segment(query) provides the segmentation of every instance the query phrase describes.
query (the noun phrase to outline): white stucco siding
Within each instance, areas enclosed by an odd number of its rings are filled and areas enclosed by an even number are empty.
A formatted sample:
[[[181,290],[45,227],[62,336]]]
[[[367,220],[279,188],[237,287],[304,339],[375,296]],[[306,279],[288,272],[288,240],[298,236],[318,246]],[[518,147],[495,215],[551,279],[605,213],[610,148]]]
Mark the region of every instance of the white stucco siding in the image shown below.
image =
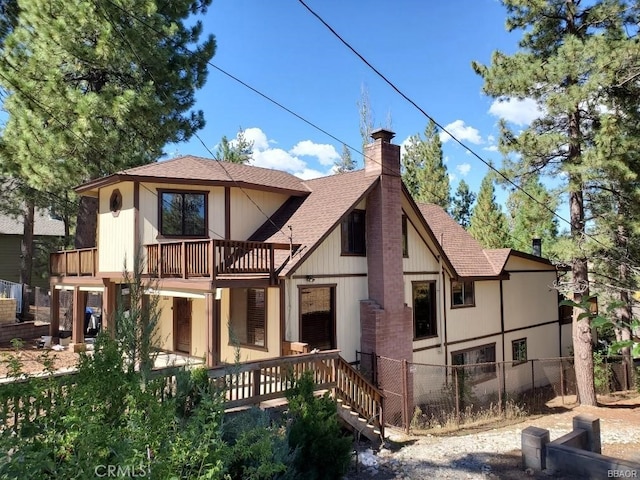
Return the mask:
[[[451,308],[451,286],[450,282],[446,285],[447,291],[446,299],[447,303],[446,319],[447,323],[447,338],[449,342],[453,342],[495,333],[501,331],[500,300],[499,281],[495,280],[474,281],[475,307],[457,307]]]
[[[279,356],[281,345],[280,340],[281,336],[280,331],[280,307],[279,305],[280,291],[278,287],[267,288],[267,296],[266,300],[267,304],[267,323],[266,327],[267,339],[266,349],[256,348],[252,348],[240,345],[234,345],[230,338],[229,327],[231,320],[231,300],[230,289],[222,289],[222,294],[220,302],[221,317],[220,321],[221,329],[220,335],[221,355],[221,361],[227,363],[235,363],[236,353],[239,353],[239,360],[243,362],[271,358]]]
[[[122,272],[124,268],[125,257],[128,269],[132,269],[134,253],[135,222],[134,209],[134,193],[133,182],[124,182],[100,190],[98,226],[97,234],[98,242],[98,272]],[[117,189],[121,192],[122,198],[122,206],[117,215],[110,211],[110,200],[112,193]]]
[[[299,307],[301,286],[308,287],[335,286],[335,296],[336,337],[337,347],[346,361],[355,361],[355,352],[360,349],[360,300],[367,299],[368,286],[366,277],[328,277],[319,279],[312,283],[308,283],[305,278],[287,280],[285,288],[285,339],[291,341],[300,341],[300,314]]]
[[[288,196],[280,193],[252,190],[245,188],[241,190],[232,186],[230,197],[231,202],[230,209],[231,228],[230,237],[233,240],[246,240],[263,224],[267,221],[267,217],[272,216],[288,198]]]
[[[535,272],[511,272],[509,280],[503,280],[503,295],[505,330],[524,327],[558,320],[558,300],[557,291],[553,287],[553,283],[556,278],[555,272]]]

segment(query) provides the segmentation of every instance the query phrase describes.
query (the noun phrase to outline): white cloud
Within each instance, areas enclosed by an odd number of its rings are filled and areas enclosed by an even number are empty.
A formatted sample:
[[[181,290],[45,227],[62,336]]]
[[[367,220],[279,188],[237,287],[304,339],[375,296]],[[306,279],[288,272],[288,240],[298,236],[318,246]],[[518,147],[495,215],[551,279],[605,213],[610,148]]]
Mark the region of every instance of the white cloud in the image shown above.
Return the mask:
[[[256,127],[244,129],[244,136],[247,141],[253,142],[253,146],[254,150],[265,150],[269,148],[269,142],[265,133],[261,129]]]
[[[466,176],[470,171],[472,166],[468,163],[464,163],[462,164],[456,165],[456,169],[462,176]]]
[[[524,99],[506,98],[495,99],[489,109],[489,113],[495,116],[503,119],[516,125],[523,126],[529,125],[531,122],[542,115],[543,111],[537,103],[532,99],[528,98]]]
[[[497,152],[498,150],[498,146],[496,145],[491,145],[489,146],[484,148],[485,151],[493,152]]]
[[[449,181],[450,183],[456,180],[456,175],[452,173],[448,173]]]
[[[293,173],[306,169],[306,162],[292,155],[284,150],[277,148],[270,148],[265,150],[258,150],[254,149],[251,164],[257,166],[268,168],[288,171]]]
[[[461,141],[467,141],[474,144],[481,144],[483,141],[478,130],[473,127],[465,125],[464,120],[456,120],[444,127],[449,133]],[[444,132],[440,132],[440,142],[445,143],[451,139],[450,135]]]
[[[340,158],[340,156],[333,145],[327,144],[318,144],[308,140],[304,140],[297,143],[290,151],[291,154],[298,156],[308,156],[317,157],[321,165],[333,165],[334,162]]]

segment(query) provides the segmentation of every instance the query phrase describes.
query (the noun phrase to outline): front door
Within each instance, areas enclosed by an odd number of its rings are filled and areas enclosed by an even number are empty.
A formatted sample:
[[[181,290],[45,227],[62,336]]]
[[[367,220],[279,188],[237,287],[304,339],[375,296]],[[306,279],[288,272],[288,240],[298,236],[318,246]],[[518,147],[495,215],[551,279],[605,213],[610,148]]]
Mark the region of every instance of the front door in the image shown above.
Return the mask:
[[[191,300],[186,298],[174,298],[173,304],[174,324],[174,350],[190,354],[191,332]]]
[[[328,350],[336,348],[335,329],[335,287],[331,286],[320,286],[316,287],[304,287],[300,288],[300,309],[301,313],[300,326],[300,341],[309,344],[310,349]]]

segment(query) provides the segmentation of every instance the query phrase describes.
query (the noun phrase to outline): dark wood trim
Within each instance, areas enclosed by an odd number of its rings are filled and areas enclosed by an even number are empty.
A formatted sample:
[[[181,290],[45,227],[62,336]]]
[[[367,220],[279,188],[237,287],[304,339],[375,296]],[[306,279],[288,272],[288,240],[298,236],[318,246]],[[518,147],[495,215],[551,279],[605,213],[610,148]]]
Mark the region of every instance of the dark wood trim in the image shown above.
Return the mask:
[[[515,360],[513,357],[513,346],[515,342],[519,342],[523,341],[525,342],[525,346],[528,351],[528,346],[527,337],[523,337],[518,339],[513,339],[511,342],[512,346],[511,350],[512,354],[512,366],[514,366],[527,363],[529,358],[525,358],[525,360]],[[528,357],[528,353],[526,356]]]
[[[435,271],[406,271],[408,272],[403,272],[403,275],[437,275],[441,272]]]
[[[376,178],[361,196],[353,203],[351,208],[342,216],[329,228],[326,231],[315,244],[306,249],[305,253],[298,258],[285,276],[291,278],[296,269],[306,261],[312,253],[314,253],[316,250],[336,228],[341,225],[342,221],[350,212],[357,205],[365,198],[366,198],[379,182],[379,177],[374,177]]]
[[[50,283],[52,288],[55,288],[55,286],[62,286],[71,287],[76,286],[99,287],[103,287],[102,279],[102,275],[93,277],[91,276],[72,276],[68,277],[62,276],[54,276],[50,277]],[[119,277],[122,277],[122,272],[119,272]]]
[[[264,346],[240,342],[236,343],[239,347],[254,350],[267,352],[269,351],[268,332],[269,320],[268,315],[269,309],[268,290],[268,286],[262,286],[258,287],[253,286],[249,287],[237,287],[245,290],[245,310],[246,308],[245,316],[245,327],[248,327],[248,299],[249,289],[260,289],[264,290]],[[230,290],[229,295],[229,317],[231,321],[233,314],[233,307],[232,294]],[[236,344],[231,343],[231,338],[229,338],[228,346],[235,346]]]
[[[283,343],[286,339],[286,283],[282,278],[279,282],[279,312],[280,334],[280,340],[279,355],[284,357],[284,350]]]
[[[406,239],[406,250],[405,252],[404,245],[402,245],[403,249],[403,258],[409,258],[409,247],[408,224],[408,218],[405,212],[403,210],[402,217],[402,235],[403,239]]]
[[[503,293],[504,295],[503,286],[503,280],[500,280],[499,283],[500,307],[500,317],[502,337],[502,358],[503,362],[506,361],[505,338],[505,325],[504,308],[504,304]],[[506,376],[503,372],[503,392],[506,392]]]
[[[438,338],[438,319],[437,296],[435,289],[436,289],[437,281],[435,280],[416,280],[411,282],[412,306],[412,323],[413,337],[412,341],[416,341],[427,340],[435,338]],[[434,290],[433,295],[433,299],[436,303],[432,307],[432,311],[435,315],[434,319],[436,333],[429,335],[421,337],[416,337],[416,329],[415,306],[415,299],[414,292],[415,286],[422,284],[430,284]]]
[[[436,343],[438,344],[423,347],[415,348],[413,349],[413,353],[429,350],[442,347],[442,343]]]
[[[137,255],[142,253],[140,250],[141,245],[140,238],[141,235],[140,230],[140,211],[139,213],[140,205],[140,186],[139,182],[134,182],[133,187],[133,204],[134,226],[134,254]]]
[[[158,207],[157,205],[158,224],[158,234],[156,238],[161,239],[198,239],[209,238],[208,232],[209,232],[208,216],[209,212],[209,195],[210,191],[206,190],[185,189],[167,188],[156,188]],[[167,235],[163,233],[162,214],[162,196],[164,193],[177,194],[185,194],[204,195],[204,235]]]
[[[231,189],[229,186],[225,186],[224,191],[224,212],[225,218],[224,233],[224,237],[227,241],[231,239]]]
[[[442,286],[443,306],[442,310],[443,314],[443,321],[444,325],[443,340],[444,346],[445,364],[446,364],[448,357],[448,332],[447,317],[446,313],[447,311],[447,307],[446,276],[444,268],[441,273],[442,279]],[[445,377],[445,382],[447,382],[447,377]]]
[[[450,308],[454,310],[466,308],[472,308],[476,306],[475,301],[476,294],[475,281],[473,280],[461,279],[457,280],[451,279],[450,281],[451,285],[451,289]],[[453,299],[453,289],[452,282],[461,283],[467,283],[471,282],[473,284],[472,289],[473,287],[473,304],[464,304],[458,305],[454,304]],[[465,296],[463,293],[463,301]]]
[[[368,273],[354,273],[356,274],[348,273],[344,273],[342,274],[322,274],[314,275],[316,274],[308,275],[294,275],[290,278],[295,279],[305,279],[311,277],[315,279],[324,278],[339,278],[362,277],[367,277]]]
[[[452,342],[449,342],[445,345],[452,345],[469,342],[502,335],[503,332],[498,331],[494,333],[469,338],[461,340],[457,340]],[[559,323],[558,320],[549,321],[540,323],[533,325],[507,330],[504,331],[504,334],[516,332],[539,327],[553,324],[555,323]]]
[[[468,338],[462,340],[458,340],[450,342],[446,345],[450,346],[459,344],[466,343],[493,337],[499,337],[501,334],[501,332],[496,332],[494,333],[488,334],[474,337]],[[475,348],[476,347],[471,347],[471,349]],[[450,352],[453,353],[455,352]]]
[[[212,367],[216,365],[216,357],[217,357],[215,349],[216,339],[219,335],[215,329],[215,301],[215,293],[205,293],[205,319],[206,323],[205,330],[205,363],[207,367]]]
[[[552,273],[556,273],[556,269],[546,269],[518,270],[513,270],[509,269],[511,270],[505,270],[505,273],[511,274],[512,273]]]
[[[301,335],[302,331],[302,314],[300,306],[301,306],[301,288],[329,288],[333,290],[332,295],[332,303],[331,308],[333,312],[333,339],[335,343],[335,348],[337,348],[338,341],[337,334],[337,317],[338,315],[336,310],[337,306],[337,283],[330,284],[309,284],[297,285],[298,289],[298,341],[302,341]]]
[[[553,321],[548,321],[529,326],[521,327],[516,328],[508,330],[505,330],[505,333],[510,333],[522,331],[533,328],[541,327],[542,326],[551,325],[557,323],[559,323],[559,320],[551,320]]]
[[[510,253],[510,257],[512,255],[532,261],[542,263],[553,266],[552,262],[548,259],[524,252],[512,249]],[[505,264],[506,266],[506,261]]]
[[[283,193],[292,196],[307,196],[310,192],[306,190],[300,190],[284,188],[277,186],[262,185],[236,180],[183,179],[171,177],[164,177],[137,175],[115,174],[86,183],[76,188],[75,191],[80,194],[89,196],[93,196],[93,191],[116,183],[136,181],[143,183],[195,186],[204,187],[221,187],[229,186],[268,192]]]
[[[367,257],[367,210],[358,208],[354,208],[350,210],[348,215],[344,217],[340,225],[341,247],[341,256],[349,257],[353,256],[360,257]],[[363,251],[361,252],[353,252],[347,251],[348,247],[348,242],[346,238],[345,239],[343,224],[350,216],[356,212],[359,214],[361,214],[364,219],[364,234],[363,239],[364,245],[362,245]]]

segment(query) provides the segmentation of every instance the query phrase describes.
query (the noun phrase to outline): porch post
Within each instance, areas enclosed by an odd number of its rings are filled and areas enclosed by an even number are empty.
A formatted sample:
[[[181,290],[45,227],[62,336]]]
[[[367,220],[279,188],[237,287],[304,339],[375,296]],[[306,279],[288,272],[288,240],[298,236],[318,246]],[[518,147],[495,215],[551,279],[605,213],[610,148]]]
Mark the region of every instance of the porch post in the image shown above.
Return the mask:
[[[102,301],[102,329],[107,332],[108,332],[112,339],[115,335],[115,324],[116,302],[116,297],[117,285],[113,282],[109,281],[109,279],[103,279],[103,283],[104,287]]]
[[[87,292],[81,291],[78,286],[75,286],[73,293],[73,320],[72,333],[73,351],[79,351],[83,349],[84,339],[84,323],[87,296]]]
[[[217,342],[216,340],[219,334],[217,331],[216,304],[215,292],[207,292],[205,295],[205,309],[206,331],[206,367],[214,367],[216,364],[216,356]]]
[[[56,288],[51,284],[50,297],[50,320],[49,335],[52,337],[59,337],[59,330],[60,296],[60,290],[54,289]]]

